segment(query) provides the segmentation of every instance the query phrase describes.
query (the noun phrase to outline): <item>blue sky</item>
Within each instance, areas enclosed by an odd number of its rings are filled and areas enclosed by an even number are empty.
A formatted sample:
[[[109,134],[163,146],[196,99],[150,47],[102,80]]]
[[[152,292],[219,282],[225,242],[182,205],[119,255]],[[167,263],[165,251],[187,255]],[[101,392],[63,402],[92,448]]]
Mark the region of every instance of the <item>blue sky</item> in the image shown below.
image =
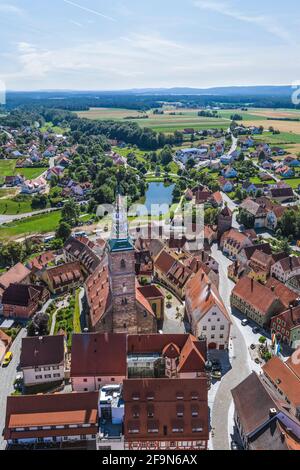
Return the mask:
[[[264,84],[291,84],[300,80],[300,26],[299,7],[296,0],[274,1],[269,0],[245,2],[233,0],[67,0],[0,0],[0,80],[5,82],[7,89],[29,90],[44,89],[72,89],[105,90],[136,88],[186,86],[199,87]]]

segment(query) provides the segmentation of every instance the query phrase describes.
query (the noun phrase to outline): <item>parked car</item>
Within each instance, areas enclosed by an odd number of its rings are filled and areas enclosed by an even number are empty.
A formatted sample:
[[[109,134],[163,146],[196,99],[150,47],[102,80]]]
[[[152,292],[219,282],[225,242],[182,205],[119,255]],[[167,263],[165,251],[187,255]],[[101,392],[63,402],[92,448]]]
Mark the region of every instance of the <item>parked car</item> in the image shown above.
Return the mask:
[[[251,350],[255,350],[256,348],[255,344],[251,344],[250,348]]]
[[[211,376],[213,378],[217,380],[221,380],[222,376],[222,373],[219,371],[212,371]]]
[[[7,352],[4,358],[2,365],[2,367],[7,367],[10,363],[12,361],[13,355],[11,352]]]
[[[254,327],[252,331],[254,331],[252,332],[256,334],[260,332],[260,328],[258,327]]]
[[[241,326],[247,326],[249,323],[247,319],[243,319],[245,320],[242,320],[241,324],[243,325]]]

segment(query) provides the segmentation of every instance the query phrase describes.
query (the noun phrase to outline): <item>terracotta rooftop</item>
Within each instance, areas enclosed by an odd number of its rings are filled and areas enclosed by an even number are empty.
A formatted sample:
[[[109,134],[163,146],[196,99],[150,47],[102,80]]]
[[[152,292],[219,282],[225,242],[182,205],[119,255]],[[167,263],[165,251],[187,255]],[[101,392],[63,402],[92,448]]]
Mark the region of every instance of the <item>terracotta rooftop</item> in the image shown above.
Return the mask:
[[[50,268],[46,270],[48,276],[50,280],[53,284],[55,288],[69,284],[78,281],[83,280],[81,270],[80,263],[76,261],[77,262],[63,264],[56,267]]]
[[[33,431],[28,428],[35,426],[53,426],[80,425],[89,424],[96,427],[98,420],[98,404],[99,392],[89,392],[85,393],[71,393],[27,396],[10,396],[7,398],[6,419],[4,435],[5,440],[33,436],[38,437],[38,434],[45,435],[49,435],[49,431]],[[71,435],[74,430],[68,429],[64,430],[62,429],[58,431],[58,435]],[[14,431],[19,427],[25,428],[24,432]],[[80,435],[85,433],[80,430]],[[50,431],[51,437],[53,432],[55,431]],[[89,433],[92,431],[90,427]],[[78,435],[78,430],[75,429]]]
[[[94,333],[88,334],[77,334],[73,335],[72,346],[71,377],[86,376],[84,377],[95,376],[122,376],[126,377],[127,373],[127,334]]]
[[[165,274],[169,274],[168,273],[172,267],[175,262],[176,261],[174,257],[165,250],[162,250],[155,262],[155,267],[157,268]]]
[[[22,345],[20,363],[21,368],[34,367],[52,365],[57,365],[63,363],[65,352],[64,335],[55,335],[57,336],[27,337],[22,339]]]
[[[275,294],[280,300],[283,305],[286,309],[290,307],[290,305],[295,305],[299,296],[285,285],[276,279],[274,278],[270,278],[267,280],[266,287],[267,287],[272,290],[273,288]]]
[[[237,283],[232,292],[233,295],[237,296],[244,301],[249,304],[256,308],[260,313],[266,315],[269,311],[272,306],[279,300],[276,294],[270,289],[265,286],[254,280],[249,278],[248,276],[243,276]]]
[[[200,269],[189,282],[186,288],[186,304],[188,313],[192,316],[195,322],[199,322],[200,319],[204,317],[213,306],[217,306],[226,319],[230,322],[230,316],[221,298],[218,290],[214,284],[213,285],[207,275]]]
[[[276,387],[284,393],[284,395],[288,397],[289,401],[297,407],[300,405],[300,378],[295,375],[291,369],[276,356],[274,356],[262,367],[264,374],[274,383]]]
[[[4,289],[8,287],[12,283],[20,283],[24,281],[27,277],[29,277],[31,271],[27,268],[21,263],[17,263],[16,265],[11,268],[5,273],[0,276],[0,287],[4,288]]]
[[[155,440],[208,440],[209,434],[207,388],[207,378],[187,379],[135,379],[125,380],[123,386],[123,393],[125,404],[124,432],[126,441],[149,440],[151,431],[155,431]]]
[[[282,269],[285,273],[296,270],[300,268],[300,258],[296,256],[289,256],[285,258],[278,261]]]

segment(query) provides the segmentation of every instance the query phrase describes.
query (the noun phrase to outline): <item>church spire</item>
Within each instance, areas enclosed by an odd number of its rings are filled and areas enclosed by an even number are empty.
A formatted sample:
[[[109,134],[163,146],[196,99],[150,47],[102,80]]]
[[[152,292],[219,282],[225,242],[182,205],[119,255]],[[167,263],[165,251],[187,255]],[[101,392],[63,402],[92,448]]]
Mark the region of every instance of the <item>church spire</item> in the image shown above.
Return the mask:
[[[112,251],[132,250],[133,248],[129,235],[126,198],[124,197],[118,192],[116,199],[115,209],[113,213],[112,228],[112,232],[111,239],[109,243],[111,252]]]

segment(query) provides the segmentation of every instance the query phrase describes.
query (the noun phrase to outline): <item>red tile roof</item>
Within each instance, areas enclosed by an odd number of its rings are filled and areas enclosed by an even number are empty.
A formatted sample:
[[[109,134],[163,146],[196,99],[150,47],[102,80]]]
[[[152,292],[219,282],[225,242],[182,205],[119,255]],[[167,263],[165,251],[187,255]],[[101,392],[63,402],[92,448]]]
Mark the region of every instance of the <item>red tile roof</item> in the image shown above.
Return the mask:
[[[272,290],[256,281],[244,275],[237,283],[232,292],[232,294],[238,297],[250,305],[254,306],[262,315],[267,315],[272,307],[279,301],[278,297]]]
[[[291,403],[297,407],[300,405],[300,378],[296,376],[290,368],[285,364],[277,356],[273,356],[262,368],[264,373],[275,385],[279,390],[281,390]]]
[[[30,430],[29,428],[33,426],[48,426],[79,425],[90,424],[95,427],[98,421],[98,392],[90,392],[86,393],[72,393],[24,396],[10,396],[7,398],[6,419],[4,435],[6,440],[21,437],[20,433],[15,431],[15,428],[21,427],[25,428],[24,437],[35,437],[39,431]],[[60,429],[58,435],[70,435],[74,434],[74,430],[66,429]],[[53,430],[43,431],[45,436],[52,436]],[[88,433],[93,433],[90,428]],[[76,435],[79,431],[77,428]]]
[[[27,337],[22,339],[22,345],[20,363],[21,368],[55,365],[62,364],[64,360],[65,351],[64,336],[62,335],[55,335],[57,336]]]
[[[31,271],[27,268],[21,263],[17,263],[16,265],[11,268],[5,273],[0,276],[0,287],[4,288],[4,289],[8,287],[12,283],[22,283],[25,279],[29,277]]]
[[[126,441],[145,441],[154,439],[159,441],[196,440],[202,440],[207,441],[209,437],[208,409],[207,392],[207,378],[187,379],[135,379],[125,380],[123,386],[123,393],[125,404],[124,433]],[[148,431],[154,429],[158,431],[153,434]],[[182,432],[176,432],[175,429],[182,429]],[[183,413],[183,416],[178,417],[178,413]],[[155,399],[149,401],[150,396]],[[150,419],[149,414],[150,412],[152,417]],[[133,433],[130,431],[139,431]]]
[[[201,319],[210,311],[213,306],[217,306],[227,320],[230,322],[230,316],[221,298],[218,290],[214,284],[213,285],[207,275],[200,269],[189,282],[186,288],[186,305],[188,313],[197,322]]]
[[[71,377],[83,377],[122,376],[126,377],[127,373],[127,334],[93,333],[89,334],[81,334],[73,335],[72,346]]]

